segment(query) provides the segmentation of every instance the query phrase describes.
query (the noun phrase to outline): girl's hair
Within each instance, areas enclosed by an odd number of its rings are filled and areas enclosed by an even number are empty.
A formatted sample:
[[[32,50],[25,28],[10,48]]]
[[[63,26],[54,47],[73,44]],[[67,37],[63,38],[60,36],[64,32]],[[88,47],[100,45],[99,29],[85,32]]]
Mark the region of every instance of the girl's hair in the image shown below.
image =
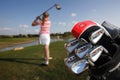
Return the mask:
[[[44,25],[45,21],[46,20],[44,19],[49,17],[49,14],[46,12],[43,13],[42,21],[42,25]]]

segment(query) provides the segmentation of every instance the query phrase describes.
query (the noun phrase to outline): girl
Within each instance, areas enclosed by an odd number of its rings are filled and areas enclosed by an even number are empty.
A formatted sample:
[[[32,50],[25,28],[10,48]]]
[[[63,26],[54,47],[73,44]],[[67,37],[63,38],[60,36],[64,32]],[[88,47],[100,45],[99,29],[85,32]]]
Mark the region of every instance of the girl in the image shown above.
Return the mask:
[[[40,35],[39,39],[40,43],[44,46],[45,56],[45,63],[44,61],[43,65],[49,65],[49,57],[50,53],[49,49],[50,39],[50,31],[51,21],[49,19],[49,15],[46,11],[45,14],[44,12],[41,20],[40,16],[36,17],[37,18],[33,21],[32,26],[35,26],[40,25],[41,29],[40,30]]]

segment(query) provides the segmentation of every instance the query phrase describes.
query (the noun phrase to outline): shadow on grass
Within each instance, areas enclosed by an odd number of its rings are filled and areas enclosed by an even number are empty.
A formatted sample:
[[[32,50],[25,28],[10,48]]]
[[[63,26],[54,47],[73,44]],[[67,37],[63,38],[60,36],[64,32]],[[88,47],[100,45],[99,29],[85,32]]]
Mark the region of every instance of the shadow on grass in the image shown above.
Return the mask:
[[[14,62],[27,64],[35,65],[40,66],[44,66],[39,62],[31,62],[33,61],[37,60],[36,61],[38,60],[41,61],[45,60],[43,59],[31,58],[0,58],[0,62],[1,61]]]

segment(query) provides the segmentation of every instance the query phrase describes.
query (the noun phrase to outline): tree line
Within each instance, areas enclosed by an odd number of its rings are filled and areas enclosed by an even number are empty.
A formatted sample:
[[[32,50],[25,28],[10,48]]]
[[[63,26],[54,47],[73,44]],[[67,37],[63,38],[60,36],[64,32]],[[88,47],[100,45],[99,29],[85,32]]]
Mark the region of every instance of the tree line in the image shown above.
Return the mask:
[[[39,34],[20,34],[16,35],[0,35],[0,38],[26,38],[39,37]],[[71,33],[72,32],[65,32],[63,33],[51,33],[50,36],[53,37],[60,36],[58,37],[63,37],[63,38],[72,36]]]

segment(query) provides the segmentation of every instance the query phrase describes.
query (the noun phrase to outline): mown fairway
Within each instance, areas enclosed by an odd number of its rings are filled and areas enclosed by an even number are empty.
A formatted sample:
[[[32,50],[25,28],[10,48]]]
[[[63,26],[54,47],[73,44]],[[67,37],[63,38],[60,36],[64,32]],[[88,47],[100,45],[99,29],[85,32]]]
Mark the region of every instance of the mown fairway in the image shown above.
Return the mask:
[[[37,39],[38,38],[0,38],[0,48],[2,48],[10,46],[17,44],[19,44],[33,41]]]
[[[71,72],[65,65],[64,62],[64,58],[67,56],[66,51],[64,48],[64,41],[57,41],[59,42],[55,42],[51,43],[50,48],[51,55],[53,58],[54,59],[50,60],[50,65],[48,66],[41,66],[40,64],[43,60],[44,62],[43,55],[43,47],[39,45],[28,47],[25,48],[25,49],[18,51],[12,51],[14,50],[4,52],[0,52],[0,80],[87,80],[84,78],[88,75],[85,73],[81,75],[76,75]]]

